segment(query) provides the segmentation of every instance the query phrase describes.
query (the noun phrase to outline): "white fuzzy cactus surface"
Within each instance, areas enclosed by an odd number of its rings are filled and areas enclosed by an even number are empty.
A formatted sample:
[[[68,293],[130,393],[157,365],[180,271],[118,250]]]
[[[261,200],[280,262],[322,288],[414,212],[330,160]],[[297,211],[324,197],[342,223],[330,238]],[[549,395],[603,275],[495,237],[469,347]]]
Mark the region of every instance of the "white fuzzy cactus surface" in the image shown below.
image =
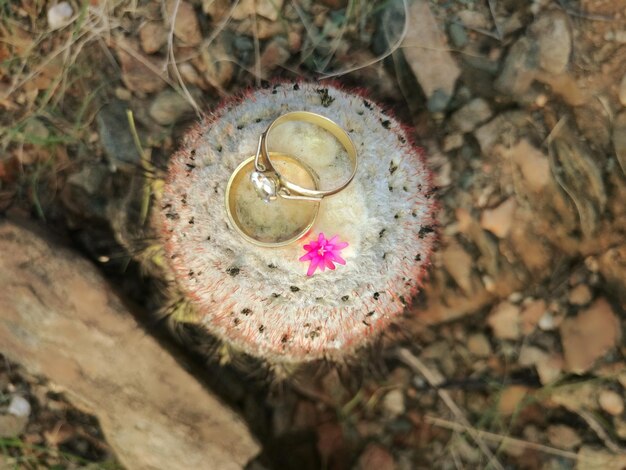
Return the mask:
[[[431,198],[431,177],[422,157],[399,122],[361,94],[325,84],[283,83],[254,91],[224,104],[188,133],[180,149],[171,159],[161,207],[161,232],[168,260],[180,289],[193,305],[196,322],[234,348],[271,362],[301,362],[324,358],[337,360],[368,344],[399,316],[420,287],[434,242],[433,215],[435,203]],[[224,202],[228,179],[240,163],[256,153],[259,136],[275,118],[289,111],[310,111],[330,118],[346,130],[357,148],[359,165],[355,178],[347,189],[321,202],[319,215],[311,231],[300,240],[280,248],[264,248],[246,241],[229,225]],[[270,150],[293,155],[313,167],[319,175],[322,188],[333,178],[340,180],[347,160],[334,138],[320,129],[295,123],[278,127],[269,142]],[[350,244],[341,252],[346,264],[307,276],[308,263],[298,260],[306,253],[302,246],[322,233]]]

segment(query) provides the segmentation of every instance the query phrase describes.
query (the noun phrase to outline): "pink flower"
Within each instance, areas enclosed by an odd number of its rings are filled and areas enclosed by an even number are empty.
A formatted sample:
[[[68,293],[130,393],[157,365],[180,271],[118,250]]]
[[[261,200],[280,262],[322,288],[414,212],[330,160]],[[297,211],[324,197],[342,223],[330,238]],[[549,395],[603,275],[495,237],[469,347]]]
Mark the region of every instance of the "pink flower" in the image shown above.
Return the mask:
[[[326,239],[323,233],[320,233],[317,239],[302,247],[308,252],[298,260],[303,261],[311,261],[307,272],[307,276],[312,276],[318,267],[322,272],[327,268],[335,270],[335,262],[345,266],[346,262],[340,255],[341,250],[350,245],[346,242],[342,242],[338,241],[338,236],[334,236],[329,240]]]

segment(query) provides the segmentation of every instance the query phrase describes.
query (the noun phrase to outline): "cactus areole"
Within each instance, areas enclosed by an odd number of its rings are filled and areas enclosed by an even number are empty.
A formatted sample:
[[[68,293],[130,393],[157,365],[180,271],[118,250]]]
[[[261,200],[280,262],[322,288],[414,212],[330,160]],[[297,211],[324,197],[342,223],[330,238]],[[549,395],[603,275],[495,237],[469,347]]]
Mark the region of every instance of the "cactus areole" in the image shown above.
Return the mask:
[[[180,149],[171,159],[160,212],[161,234],[169,263],[179,288],[194,308],[193,321],[234,348],[268,361],[296,363],[324,358],[338,361],[376,338],[402,312],[420,288],[434,243],[433,218],[435,203],[431,198],[431,175],[405,127],[362,94],[323,84],[284,83],[250,92],[221,106],[187,134]],[[233,226],[224,201],[228,180],[241,163],[255,155],[260,135],[275,118],[292,111],[308,111],[325,116],[344,128],[356,146],[359,160],[357,174],[346,189],[321,201],[310,231],[297,240],[284,246],[270,247],[257,245],[244,238]],[[331,185],[345,173],[343,148],[323,130],[300,122],[275,129],[269,150],[297,158],[315,171],[321,185]],[[252,196],[248,217],[262,233],[288,230],[263,212],[272,205]],[[305,205],[283,209],[287,223],[307,213],[306,201],[289,201]]]

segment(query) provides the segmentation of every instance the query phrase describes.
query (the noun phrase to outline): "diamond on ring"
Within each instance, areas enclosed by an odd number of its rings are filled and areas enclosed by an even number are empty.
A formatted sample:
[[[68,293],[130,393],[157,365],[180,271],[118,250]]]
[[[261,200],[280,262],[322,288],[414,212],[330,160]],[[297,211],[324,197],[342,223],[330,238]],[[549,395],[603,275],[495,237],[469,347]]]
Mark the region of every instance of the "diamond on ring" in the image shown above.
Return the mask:
[[[275,179],[267,176],[260,172],[255,171],[250,174],[250,180],[255,190],[259,196],[264,202],[268,203],[276,199],[277,195],[277,183]]]

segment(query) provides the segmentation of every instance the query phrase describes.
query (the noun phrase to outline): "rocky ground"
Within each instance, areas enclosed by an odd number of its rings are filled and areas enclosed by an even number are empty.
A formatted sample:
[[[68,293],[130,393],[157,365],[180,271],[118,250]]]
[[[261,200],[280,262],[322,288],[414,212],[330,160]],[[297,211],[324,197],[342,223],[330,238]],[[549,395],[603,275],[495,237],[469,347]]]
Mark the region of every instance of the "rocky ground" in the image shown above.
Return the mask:
[[[69,239],[98,264],[118,287],[150,312],[159,302],[143,295],[159,283],[142,272],[135,260],[144,256],[151,242],[137,239],[124,228],[129,188],[157,188],[168,158],[185,128],[223,97],[274,78],[307,79],[337,78],[345,85],[363,87],[414,128],[417,141],[425,148],[438,186],[440,238],[427,289],[361,368],[326,368],[314,376],[297,377],[285,386],[261,383],[250,389],[244,377],[226,366],[219,390],[246,418],[266,450],[249,468],[409,469],[433,468],[626,469],[626,367],[623,337],[626,298],[626,3],[612,0],[458,1],[358,1],[206,0],[51,2],[23,0],[0,3],[0,212],[27,213]],[[54,386],[6,362],[0,363],[0,448],[6,468],[76,468],[118,468],[93,419],[72,408]],[[137,132],[129,125],[126,110],[131,110]],[[143,150],[143,159],[136,148],[136,136]]]

